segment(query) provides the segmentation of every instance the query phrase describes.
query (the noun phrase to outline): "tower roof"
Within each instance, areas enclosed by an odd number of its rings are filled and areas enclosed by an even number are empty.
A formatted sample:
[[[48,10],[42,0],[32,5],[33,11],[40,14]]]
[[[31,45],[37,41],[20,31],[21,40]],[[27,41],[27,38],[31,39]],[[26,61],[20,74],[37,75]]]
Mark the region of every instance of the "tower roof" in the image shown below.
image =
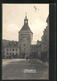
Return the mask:
[[[23,26],[20,31],[20,32],[23,31],[31,32],[32,34],[32,32],[29,27],[30,26],[26,25],[28,26],[24,25]]]
[[[30,29],[30,28],[28,24],[28,21],[27,16],[25,16],[24,23],[23,27],[21,28],[20,32],[25,31],[33,33],[32,32]]]

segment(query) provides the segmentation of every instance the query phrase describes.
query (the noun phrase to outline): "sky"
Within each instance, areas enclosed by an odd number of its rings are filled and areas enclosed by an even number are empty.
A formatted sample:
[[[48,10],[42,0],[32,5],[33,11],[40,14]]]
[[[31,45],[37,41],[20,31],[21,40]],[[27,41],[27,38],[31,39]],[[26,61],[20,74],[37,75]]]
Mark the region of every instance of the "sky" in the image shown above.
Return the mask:
[[[46,20],[49,14],[49,4],[3,4],[2,7],[2,39],[11,40],[13,40],[18,41],[19,37],[19,33],[18,33],[22,27],[24,23],[24,19],[27,12],[27,15],[29,26],[31,30],[33,33],[33,41],[31,42],[36,43],[37,40],[41,40],[41,38],[43,34],[43,32],[47,25]]]

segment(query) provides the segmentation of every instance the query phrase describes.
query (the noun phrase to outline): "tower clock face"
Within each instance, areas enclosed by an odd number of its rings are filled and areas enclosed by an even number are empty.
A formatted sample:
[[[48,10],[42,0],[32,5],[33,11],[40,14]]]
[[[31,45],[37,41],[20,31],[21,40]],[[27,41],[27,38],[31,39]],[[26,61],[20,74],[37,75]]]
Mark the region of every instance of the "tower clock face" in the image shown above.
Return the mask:
[[[24,22],[27,23],[27,21]]]

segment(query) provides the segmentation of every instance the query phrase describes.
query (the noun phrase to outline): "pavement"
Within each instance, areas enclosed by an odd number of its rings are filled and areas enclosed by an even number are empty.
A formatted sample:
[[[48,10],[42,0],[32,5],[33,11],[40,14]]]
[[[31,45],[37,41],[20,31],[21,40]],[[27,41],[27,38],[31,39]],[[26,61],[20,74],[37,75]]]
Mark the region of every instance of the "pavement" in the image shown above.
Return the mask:
[[[49,73],[48,66],[47,65],[42,63],[42,62],[38,60],[37,66],[36,63],[34,64],[29,63],[26,59],[3,59],[2,62],[2,80],[26,80],[30,79],[28,80],[34,79],[32,80],[37,79],[35,80],[43,79],[47,79],[47,81],[49,77]]]

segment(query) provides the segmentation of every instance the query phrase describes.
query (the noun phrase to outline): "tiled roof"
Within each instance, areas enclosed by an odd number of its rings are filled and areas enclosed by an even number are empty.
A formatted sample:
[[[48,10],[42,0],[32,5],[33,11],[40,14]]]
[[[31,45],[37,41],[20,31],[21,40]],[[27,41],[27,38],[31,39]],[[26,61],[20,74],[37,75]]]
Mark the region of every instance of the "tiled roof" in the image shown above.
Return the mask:
[[[23,31],[31,32],[32,34],[32,31],[31,31],[29,26],[25,24],[24,26],[23,24],[23,26],[20,31],[20,32]]]
[[[14,42],[12,41],[11,43],[10,41],[6,47],[18,47],[18,42]]]

